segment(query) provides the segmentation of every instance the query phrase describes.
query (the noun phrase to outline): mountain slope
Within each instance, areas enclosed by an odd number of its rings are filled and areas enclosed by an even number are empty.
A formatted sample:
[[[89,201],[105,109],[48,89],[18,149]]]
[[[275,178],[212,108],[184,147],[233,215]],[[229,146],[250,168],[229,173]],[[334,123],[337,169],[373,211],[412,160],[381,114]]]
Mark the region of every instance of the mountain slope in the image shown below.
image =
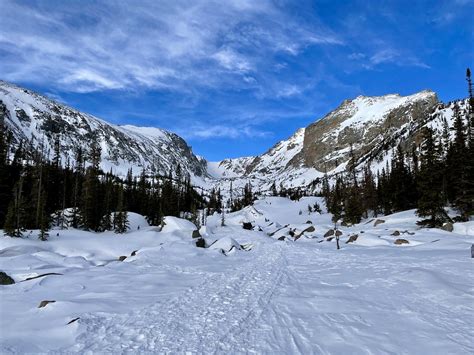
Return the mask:
[[[466,108],[464,100],[446,105],[439,102],[435,93],[431,91],[424,91],[408,96],[401,96],[396,94],[374,97],[360,96],[352,100],[346,100],[337,108],[304,129],[300,129],[288,139],[278,143],[268,151],[250,161],[246,160],[244,166],[239,166],[240,160],[227,160],[216,164],[222,169],[230,165],[233,172],[241,171],[240,176],[221,174],[225,178],[218,183],[224,191],[229,188],[231,179],[234,187],[241,187],[249,180],[257,190],[267,191],[273,183],[287,187],[307,186],[326,172],[329,176],[345,171],[352,154],[356,169],[361,169],[362,165],[370,162],[373,172],[381,170],[392,157],[397,146],[400,145],[406,151],[420,143],[422,134],[426,127],[434,128],[440,136],[444,126],[452,127],[454,104],[460,106],[461,114],[466,115]]]
[[[113,125],[93,116],[78,111],[53,101],[46,97],[0,80],[0,118],[12,132],[14,140],[28,142],[35,148],[44,146],[43,150],[48,157],[52,155],[55,139],[59,137],[62,162],[70,161],[74,165],[76,151],[78,147],[87,148],[93,139],[97,139],[102,147],[102,169],[106,171],[111,169],[118,174],[124,175],[131,167],[137,175],[142,168],[152,169],[161,174],[168,174],[169,170],[180,164],[183,170],[195,178],[207,177],[206,162],[195,156],[185,141],[176,134],[157,128],[136,127],[131,125],[123,126]]]

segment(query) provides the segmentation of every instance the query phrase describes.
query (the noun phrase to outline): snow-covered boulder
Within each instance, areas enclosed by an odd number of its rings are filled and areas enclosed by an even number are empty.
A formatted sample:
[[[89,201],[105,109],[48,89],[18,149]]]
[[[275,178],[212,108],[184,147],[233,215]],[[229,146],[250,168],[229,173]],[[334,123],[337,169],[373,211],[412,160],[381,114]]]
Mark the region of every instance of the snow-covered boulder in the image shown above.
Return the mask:
[[[127,212],[127,216],[129,224],[129,229],[130,231],[134,231],[145,227],[149,227],[149,224],[144,216],[137,213],[131,212]]]
[[[211,245],[210,244],[209,249],[215,250],[219,250],[226,255],[236,250],[241,250],[241,246],[240,245],[237,241],[230,237],[224,237],[216,241]]]
[[[164,218],[164,225],[162,231],[162,232],[169,233],[176,231],[183,231],[188,232],[189,230],[190,235],[197,229],[195,225],[191,222],[188,220],[175,217],[171,216],[167,216],[165,217]]]

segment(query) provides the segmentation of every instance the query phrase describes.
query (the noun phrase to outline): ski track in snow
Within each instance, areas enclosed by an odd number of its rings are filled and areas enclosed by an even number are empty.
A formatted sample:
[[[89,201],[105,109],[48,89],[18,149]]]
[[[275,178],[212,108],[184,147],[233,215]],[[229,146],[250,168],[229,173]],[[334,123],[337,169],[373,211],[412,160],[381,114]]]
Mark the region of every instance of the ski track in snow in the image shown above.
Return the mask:
[[[242,352],[250,348],[246,328],[257,320],[270,302],[273,294],[281,279],[286,262],[282,250],[283,245],[276,244],[271,247],[267,246],[265,252],[257,258],[237,269],[232,275],[224,274],[211,276],[199,285],[190,289],[167,303],[158,303],[126,315],[92,316],[80,320],[85,328],[84,333],[76,339],[76,343],[72,348],[60,350],[59,353],[70,352],[79,352],[84,354],[101,353],[209,353],[237,351],[233,346],[238,344]]]
[[[103,353],[230,354],[275,354],[279,353],[308,354],[415,354],[421,344],[430,354],[473,353],[472,308],[456,304],[456,297],[472,297],[472,286],[452,283],[454,271],[435,257],[422,261],[415,256],[396,256],[387,264],[388,255],[369,254],[365,256],[342,251],[330,252],[295,244],[282,244],[265,245],[257,251],[258,255],[230,273],[213,274],[196,287],[191,288],[168,302],[160,302],[129,314],[94,316],[81,319],[84,332],[77,338],[75,347],[59,351],[89,354]],[[417,285],[419,279],[433,286],[429,291]],[[443,270],[441,276],[431,271],[433,263]],[[406,332],[406,337],[399,337]]]

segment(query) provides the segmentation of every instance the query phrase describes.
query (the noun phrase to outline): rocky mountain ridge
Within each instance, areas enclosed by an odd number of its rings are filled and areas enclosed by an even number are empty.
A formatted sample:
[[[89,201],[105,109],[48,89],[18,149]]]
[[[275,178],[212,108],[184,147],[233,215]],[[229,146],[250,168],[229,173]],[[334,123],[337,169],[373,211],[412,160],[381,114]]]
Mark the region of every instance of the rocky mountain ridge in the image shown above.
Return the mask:
[[[308,126],[298,130],[289,138],[278,143],[267,152],[257,157],[246,158],[244,166],[239,166],[239,161],[227,160],[213,164],[223,169],[231,165],[233,171],[243,171],[242,175],[230,177],[222,174],[218,184],[224,190],[229,189],[230,181],[236,186],[242,186],[249,181],[259,190],[268,191],[273,183],[289,188],[308,186],[315,180],[322,177],[325,172],[330,176],[346,171],[352,154],[354,161],[350,163],[360,170],[368,162],[374,172],[381,171],[391,159],[398,145],[407,151],[414,145],[418,146],[421,142],[423,130],[428,127],[433,128],[440,135],[445,127],[452,127],[454,115],[453,108],[455,104],[460,108],[460,112],[467,117],[466,102],[462,100],[446,105],[440,102],[434,92],[426,90],[407,96],[395,94],[374,97],[360,96],[352,100],[346,100],[337,108]]]
[[[110,170],[119,175],[125,175],[130,168],[138,175],[143,168],[152,170],[159,174],[167,174],[179,164],[183,170],[198,180],[208,177],[206,161],[194,155],[191,149],[183,139],[175,134],[159,128],[149,127],[138,127],[130,125],[118,126],[66,106],[34,92],[0,80],[0,118],[13,134],[13,139],[17,142],[22,141],[36,149],[43,145],[43,150],[48,157],[52,155],[55,140],[59,138],[62,161],[74,165],[77,147],[87,148],[94,139],[98,141],[102,149],[102,158],[101,167],[105,172]]]
[[[15,140],[26,142],[36,148],[43,146],[47,156],[52,154],[55,139],[59,137],[63,162],[69,161],[73,166],[77,147],[87,148],[93,138],[98,140],[102,148],[102,169],[106,171],[113,170],[116,174],[125,175],[130,167],[136,175],[144,168],[159,174],[166,174],[179,164],[184,172],[190,174],[195,184],[205,188],[218,187],[227,192],[232,184],[234,189],[239,189],[250,181],[257,191],[268,191],[273,183],[287,187],[306,187],[326,173],[331,176],[345,171],[352,156],[351,164],[359,168],[368,163],[375,172],[379,170],[389,162],[398,144],[407,150],[421,141],[421,134],[426,127],[432,127],[440,133],[446,126],[452,126],[454,103],[447,105],[440,103],[435,93],[427,90],[407,96],[393,94],[374,97],[360,96],[352,100],[345,100],[337,108],[308,126],[298,130],[286,140],[280,141],[265,153],[255,157],[247,157],[211,162],[195,155],[185,141],[177,135],[159,128],[114,125],[56,102],[46,97],[0,80],[0,118],[12,132]],[[465,109],[464,101],[458,101],[461,111]]]

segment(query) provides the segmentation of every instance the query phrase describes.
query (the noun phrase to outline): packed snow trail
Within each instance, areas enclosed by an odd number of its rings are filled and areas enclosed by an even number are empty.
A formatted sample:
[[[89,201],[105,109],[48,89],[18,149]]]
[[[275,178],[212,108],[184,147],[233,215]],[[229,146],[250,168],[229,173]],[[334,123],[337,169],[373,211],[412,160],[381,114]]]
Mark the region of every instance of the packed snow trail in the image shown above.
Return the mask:
[[[148,352],[181,353],[185,352],[202,353],[211,353],[228,350],[226,344],[235,334],[240,334],[252,319],[257,318],[270,303],[273,294],[280,281],[286,262],[282,251],[283,245],[274,244],[266,246],[263,253],[247,264],[243,264],[231,274],[227,273],[207,276],[203,283],[190,289],[168,302],[155,304],[129,314],[106,316],[91,316],[80,320],[86,329],[72,348],[63,350],[84,353],[125,353]]]
[[[267,354],[284,353],[307,354],[414,354],[423,349],[431,354],[472,353],[474,303],[472,284],[455,282],[458,267],[452,267],[452,254],[446,262],[435,252],[428,250],[416,253],[371,249],[342,250],[322,249],[313,242],[266,244],[253,251],[255,259],[242,263],[231,272],[209,274],[203,282],[168,302],[161,302],[128,314],[91,316],[81,319],[83,331],[72,348],[62,350],[84,353],[192,353],[203,354],[248,353]],[[468,265],[464,259],[458,263]]]
[[[221,215],[210,217],[206,228],[201,231],[209,245],[215,241],[224,248],[234,245],[252,246],[250,251],[234,250],[226,256],[217,249],[196,247],[191,235],[195,227],[188,221],[168,217],[165,229],[158,233],[154,227],[135,229],[122,238],[111,232],[98,234],[75,230],[63,231],[60,238],[53,237],[46,243],[34,239],[0,238],[0,268],[19,282],[0,287],[0,353],[154,354],[158,353],[233,354],[474,354],[474,272],[470,249],[474,241],[474,221],[454,224],[453,233],[437,229],[418,229],[414,210],[382,217],[386,221],[377,226],[370,221],[342,229],[341,250],[336,250],[335,241],[322,237],[332,225],[330,215],[299,213],[316,199],[295,202],[278,198],[269,198],[241,211],[226,215],[226,226],[221,227]],[[279,236],[270,237],[264,229],[276,229],[293,222],[286,230],[286,241],[278,241]],[[301,230],[312,224],[316,229],[294,242],[288,229]],[[259,228],[244,230],[241,222],[254,219]],[[47,271],[63,274],[20,282]],[[408,245],[398,246],[393,243],[400,235],[410,240]],[[42,308],[37,308],[41,300],[56,300]],[[346,244],[353,234],[358,234],[357,241]],[[120,255],[130,255],[123,263],[117,260]],[[79,316],[79,321],[67,324]]]

